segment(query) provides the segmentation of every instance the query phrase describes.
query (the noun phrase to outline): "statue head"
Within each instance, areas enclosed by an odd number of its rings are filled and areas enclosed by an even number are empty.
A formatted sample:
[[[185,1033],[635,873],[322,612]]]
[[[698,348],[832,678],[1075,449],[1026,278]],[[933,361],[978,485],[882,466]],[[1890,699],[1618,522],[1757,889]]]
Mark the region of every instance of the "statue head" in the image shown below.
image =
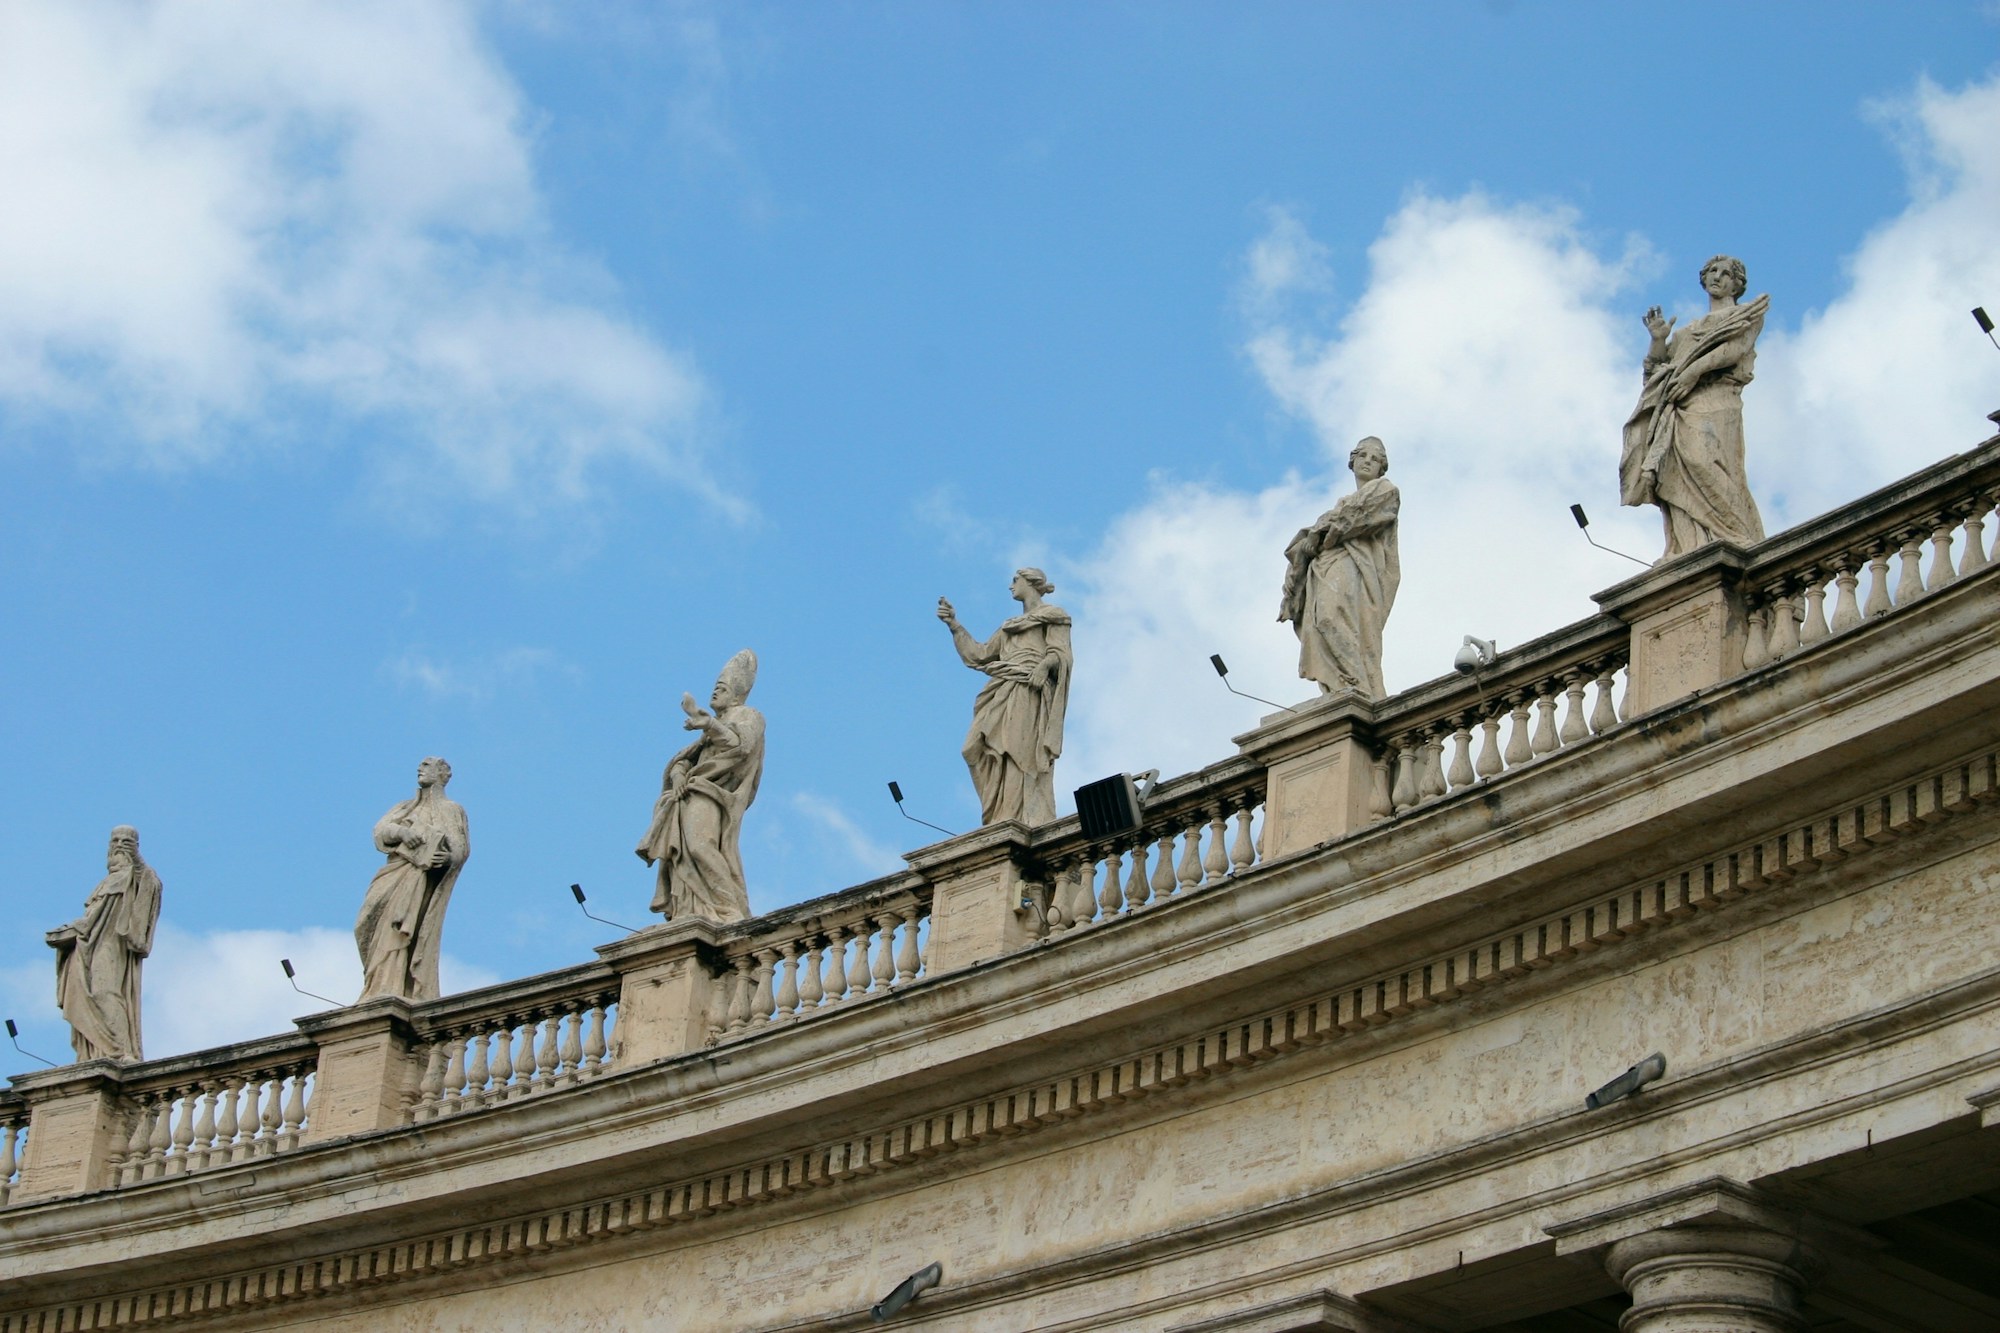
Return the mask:
[[[1365,483],[1386,475],[1388,468],[1387,448],[1378,437],[1368,436],[1359,441],[1350,452],[1348,462],[1351,471],[1355,472],[1358,480]]]
[[[448,783],[451,777],[451,767],[443,758],[432,756],[420,761],[417,776],[419,788],[434,787],[441,791]]]
[[[140,863],[137,831],[133,826],[120,825],[111,830],[107,855],[107,868],[114,871],[132,866]]]
[[[1023,567],[1016,571],[1010,587],[1011,595],[1025,604],[1030,591],[1041,596],[1046,596],[1053,593],[1054,585],[1039,567]]]
[[[746,648],[733,656],[724,667],[711,694],[711,707],[717,710],[742,704],[746,701],[755,682],[758,668],[758,661],[754,652]]]
[[[1733,301],[1739,299],[1747,290],[1747,271],[1744,264],[1739,259],[1726,255],[1716,255],[1707,261],[1701,269],[1699,279],[1701,286],[1712,296],[1726,296]],[[1717,274],[1718,282],[1711,286],[1711,273]]]

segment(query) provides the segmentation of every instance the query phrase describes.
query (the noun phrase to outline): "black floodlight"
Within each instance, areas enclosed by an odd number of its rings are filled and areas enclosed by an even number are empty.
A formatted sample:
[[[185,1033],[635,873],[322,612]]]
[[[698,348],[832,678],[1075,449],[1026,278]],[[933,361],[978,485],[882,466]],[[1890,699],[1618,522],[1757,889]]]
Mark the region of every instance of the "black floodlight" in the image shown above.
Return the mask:
[[[1140,827],[1142,819],[1141,797],[1132,774],[1118,774],[1088,784],[1075,790],[1074,796],[1082,833],[1086,839],[1095,841],[1134,831]]]
[[[907,819],[944,834],[948,837],[955,836],[952,831],[910,814],[903,807],[904,797],[898,782],[891,780],[886,785],[900,813]]]
[[[297,982],[294,966],[288,958],[281,958],[280,962],[282,970],[295,991],[301,994],[338,1008],[346,1007],[339,1002],[300,987]]]
[[[1588,1095],[1586,1099],[1586,1110],[1594,1110],[1637,1093],[1644,1086],[1664,1076],[1667,1064],[1663,1054],[1654,1052],[1607,1084]]]
[[[1228,667],[1220,654],[1211,654],[1209,660],[1216,673],[1229,692],[1286,712],[1297,712],[1295,708],[1285,705],[1236,689],[1228,680]]]
[[[55,1062],[46,1059],[21,1047],[18,1041],[18,1030],[14,1020],[9,1018],[5,1020],[5,1027],[10,1040],[18,1052],[51,1067],[55,1067]]]
[[[1573,502],[1569,507],[1572,516],[1577,526],[1583,533],[1587,542],[1597,548],[1650,568],[1645,561],[1597,542],[1589,533],[1589,520],[1582,506]]]
[[[570,887],[576,902],[586,917],[604,924],[612,926],[630,933],[638,933],[637,929],[600,917],[589,911],[586,905],[586,896],[580,885],[573,883]]]
[[[1995,325],[1983,307],[1974,307],[1971,312],[1981,331],[1995,343],[1996,347],[2000,347],[2000,339],[1995,338]]]
[[[942,1277],[942,1263],[934,1262],[907,1278],[870,1310],[874,1322],[884,1322],[898,1313],[923,1293],[939,1285]]]

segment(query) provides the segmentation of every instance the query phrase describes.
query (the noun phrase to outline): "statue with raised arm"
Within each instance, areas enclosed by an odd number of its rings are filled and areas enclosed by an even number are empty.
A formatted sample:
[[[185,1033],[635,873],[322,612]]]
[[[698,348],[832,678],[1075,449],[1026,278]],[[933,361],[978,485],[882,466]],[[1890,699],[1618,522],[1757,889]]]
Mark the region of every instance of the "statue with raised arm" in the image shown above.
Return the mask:
[[[419,763],[416,796],[393,807],[374,827],[374,845],[388,858],[369,884],[354,931],[363,967],[362,1001],[389,995],[419,1001],[438,998],[442,926],[454,884],[469,854],[468,820],[462,806],[444,796],[452,771],[444,759],[430,756]]]
[[[1053,766],[1061,751],[1066,703],[1072,669],[1071,618],[1064,610],[1042,600],[1055,590],[1040,568],[1017,569],[1009,592],[1022,606],[1022,613],[1003,622],[992,637],[981,643],[963,628],[949,599],[940,597],[936,613],[949,629],[963,664],[990,677],[975,701],[971,726],[962,751],[981,803],[983,824],[1014,820],[1031,827],[1052,821],[1055,815]]]
[[[755,654],[746,648],[728,660],[711,694],[710,711],[699,707],[691,694],[682,694],[683,727],[701,734],[668,762],[649,828],[635,852],[658,872],[651,909],[671,919],[702,917],[722,924],[746,919],[751,914],[740,848],[741,822],[758,791],[764,754],[765,720],[761,712],[746,705],[759,668]]]
[[[1768,294],[1739,305],[1748,283],[1742,261],[1720,254],[1703,265],[1699,280],[1709,299],[1709,312],[1677,331],[1656,305],[1643,318],[1651,337],[1640,401],[1625,426],[1620,465],[1621,502],[1629,507],[1652,503],[1661,509],[1666,539],[1662,562],[1717,540],[1750,547],[1765,538],[1761,517],[1747,484],[1741,390],[1753,379],[1755,345],[1769,305]]]
[[[148,956],[161,904],[162,886],[159,877],[140,857],[136,829],[121,824],[110,832],[106,875],[88,895],[81,918],[47,933],[46,942],[56,950],[57,1004],[71,1028],[73,1049],[78,1060],[106,1058],[134,1061],[143,1059],[141,1020],[141,962]]]
[[[1372,435],[1356,443],[1347,460],[1358,485],[1311,525],[1299,531],[1286,548],[1287,567],[1278,620],[1291,622],[1300,642],[1299,676],[1317,683],[1324,695],[1349,689],[1378,700],[1386,694],[1382,672],[1383,632],[1400,583],[1398,538],[1399,490],[1387,478],[1388,462],[1384,443]]]

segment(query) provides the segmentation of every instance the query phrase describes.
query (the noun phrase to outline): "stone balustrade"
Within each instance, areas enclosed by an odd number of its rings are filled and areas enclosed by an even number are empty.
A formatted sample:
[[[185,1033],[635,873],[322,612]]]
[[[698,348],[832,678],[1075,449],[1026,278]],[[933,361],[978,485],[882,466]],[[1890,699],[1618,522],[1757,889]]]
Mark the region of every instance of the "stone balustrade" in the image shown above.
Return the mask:
[[[31,1120],[27,1105],[17,1097],[0,1096],[0,1208],[7,1206],[19,1174],[20,1146]]]
[[[527,995],[517,986],[505,986],[425,1004],[411,1011],[417,1042],[414,1054],[423,1071],[408,1113],[411,1121],[431,1121],[584,1083],[603,1074],[615,1059],[618,988],[615,979],[597,967],[550,974]]]
[[[744,923],[723,933],[718,944],[726,966],[715,986],[708,1027],[711,1039],[730,1039],[766,1026],[793,1022],[877,996],[927,975],[927,939],[931,908],[929,889],[919,878],[905,873]]]
[[[1154,787],[1142,803],[1142,827],[1104,839],[1087,840],[1073,817],[1050,826],[1033,840],[1033,856],[1043,883],[1039,929],[1045,935],[1059,934],[1149,909],[1198,890],[1216,887],[1260,864],[1265,778],[1263,767],[1238,758]]]
[[[317,1055],[309,1042],[293,1041],[287,1051],[258,1051],[246,1057],[216,1051],[160,1062],[173,1067],[150,1075],[141,1064],[122,1083],[130,1130],[121,1151],[114,1151],[108,1185],[125,1186],[169,1176],[184,1175],[285,1152],[298,1146],[309,1119]]]
[[[1475,675],[1443,679],[1396,696],[1377,706],[1375,733],[1386,738],[1374,759],[1368,814],[1377,820],[1487,782],[1611,730],[1623,719],[1621,676],[1629,660],[1629,630],[1611,617],[1596,617],[1506,652]]]

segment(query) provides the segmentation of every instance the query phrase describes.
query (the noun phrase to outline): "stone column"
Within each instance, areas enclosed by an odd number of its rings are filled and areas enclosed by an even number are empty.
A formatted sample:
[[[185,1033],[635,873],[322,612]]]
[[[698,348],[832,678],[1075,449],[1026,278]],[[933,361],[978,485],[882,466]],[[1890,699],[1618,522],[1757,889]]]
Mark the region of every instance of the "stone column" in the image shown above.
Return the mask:
[[[1748,560],[1741,548],[1717,542],[1666,563],[1595,596],[1602,610],[1632,627],[1631,650],[1625,711],[1633,717],[1667,706],[1742,672],[1747,617],[1739,585]]]
[[[1561,1254],[1599,1262],[1632,1295],[1633,1306],[1620,1322],[1621,1333],[1801,1333],[1806,1327],[1803,1297],[1834,1251],[1857,1254],[1879,1247],[1882,1242],[1857,1229],[1779,1206],[1752,1188],[1724,1178],[1711,1178],[1547,1228]]]
[[[1374,705],[1357,695],[1344,693],[1300,706],[1298,711],[1272,714],[1255,730],[1234,738],[1241,753],[1267,766],[1267,787],[1261,857],[1266,862],[1346,836],[1370,822],[1369,799],[1374,776]]]
[[[1605,1268],[1633,1297],[1633,1307],[1620,1323],[1621,1333],[1801,1333],[1806,1327],[1802,1314],[1802,1293],[1821,1265],[1817,1257],[1799,1236],[1758,1227],[1693,1225],[1664,1228],[1614,1243],[1605,1255]]]
[[[1027,855],[1028,833],[1018,822],[993,824],[923,849],[906,857],[912,869],[933,887],[932,911],[925,969],[934,976],[1021,949],[1037,939],[1033,907],[1024,905],[1025,885],[1019,869]]]
[[[660,924],[596,949],[598,956],[620,974],[619,1017],[615,1032],[617,1067],[623,1068],[646,1064],[703,1048],[715,1016],[711,1011],[720,991],[715,973],[724,966],[716,949],[718,926],[702,917]]]

